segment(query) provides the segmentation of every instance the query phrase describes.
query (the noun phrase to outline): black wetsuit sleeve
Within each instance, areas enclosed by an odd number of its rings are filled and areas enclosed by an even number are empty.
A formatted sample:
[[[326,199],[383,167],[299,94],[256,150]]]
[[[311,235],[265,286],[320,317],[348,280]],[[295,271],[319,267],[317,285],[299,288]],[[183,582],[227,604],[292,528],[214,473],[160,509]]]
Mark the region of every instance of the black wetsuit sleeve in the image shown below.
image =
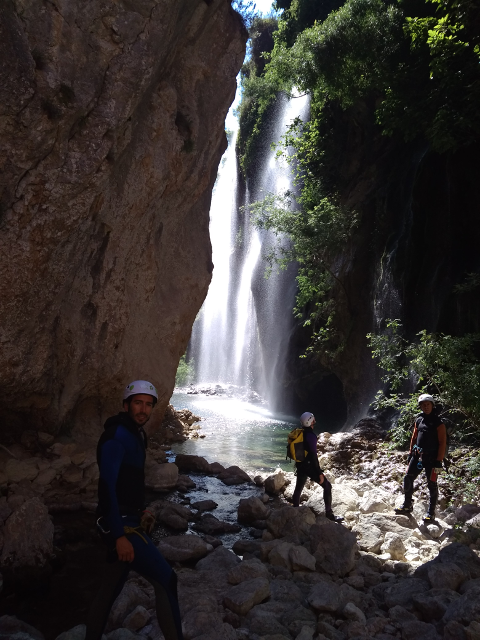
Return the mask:
[[[319,462],[317,455],[317,439],[314,433],[306,430],[304,438],[305,448],[308,453],[306,458],[309,464],[310,471],[310,475],[317,478],[323,473],[320,467]]]
[[[99,494],[102,493],[102,504],[105,511],[103,515],[107,522],[112,536],[116,539],[124,535],[116,490],[116,486],[120,467],[125,454],[125,449],[120,441],[113,439],[109,439],[102,445],[101,452],[101,459],[99,475]]]

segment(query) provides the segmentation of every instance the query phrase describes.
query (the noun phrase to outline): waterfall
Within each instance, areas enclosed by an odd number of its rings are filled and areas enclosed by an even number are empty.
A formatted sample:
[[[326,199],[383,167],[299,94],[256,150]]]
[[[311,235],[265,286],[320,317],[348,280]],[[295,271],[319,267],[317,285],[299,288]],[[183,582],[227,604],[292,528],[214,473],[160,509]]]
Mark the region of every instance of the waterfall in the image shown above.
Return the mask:
[[[287,190],[293,191],[292,171],[285,159],[276,157],[276,150],[269,148],[261,160],[255,183],[247,186],[243,209],[239,209],[238,174],[235,152],[236,129],[222,160],[213,194],[210,216],[210,231],[213,250],[213,276],[207,297],[194,327],[191,351],[196,361],[196,379],[199,384],[229,384],[259,393],[274,410],[279,404],[290,333],[294,322],[292,311],[296,289],[294,264],[280,273],[275,267],[269,278],[265,278],[266,264],[263,258],[279,240],[273,233],[254,229],[249,217],[248,204],[264,198],[269,193],[282,194]],[[281,95],[275,118],[269,133],[268,143],[280,141],[287,128],[296,117],[307,118],[309,105],[307,96],[290,99]],[[280,243],[287,243],[287,239],[280,239]]]

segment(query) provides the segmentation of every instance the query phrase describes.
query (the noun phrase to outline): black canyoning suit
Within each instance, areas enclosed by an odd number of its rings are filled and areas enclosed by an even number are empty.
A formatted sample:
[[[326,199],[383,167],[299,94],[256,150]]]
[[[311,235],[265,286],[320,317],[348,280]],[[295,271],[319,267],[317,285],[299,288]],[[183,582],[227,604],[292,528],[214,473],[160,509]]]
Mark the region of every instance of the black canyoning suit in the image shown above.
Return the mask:
[[[438,496],[437,478],[433,471],[436,466],[436,462],[441,463],[445,456],[446,440],[446,430],[444,424],[437,414],[432,412],[427,415],[422,412],[416,419],[411,440],[410,454],[411,456],[404,480],[404,492],[405,496],[404,503],[406,507],[411,507],[414,488],[414,481],[424,468],[430,495],[429,508],[429,514],[434,514]]]
[[[102,539],[108,549],[103,583],[90,608],[87,619],[86,639],[101,639],[112,605],[121,591],[130,571],[134,570],[148,580],[154,587],[158,622],[166,639],[183,639],[177,595],[177,576],[149,536],[140,526],[145,494],[144,473],[147,440],[144,430],[135,423],[126,412],[122,412],[106,421],[97,449],[97,459],[99,467],[99,499],[97,514]],[[134,549],[134,558],[132,562],[119,561],[116,549],[116,539],[126,535]]]
[[[319,478],[323,472],[320,467],[317,455],[317,437],[311,427],[304,427],[304,448],[307,452],[305,460],[301,462],[296,463],[296,477],[297,475],[296,486],[293,495],[293,503],[294,507],[299,507],[301,493],[308,478],[320,484]],[[332,512],[332,485],[324,475],[324,482],[322,483],[326,513]]]

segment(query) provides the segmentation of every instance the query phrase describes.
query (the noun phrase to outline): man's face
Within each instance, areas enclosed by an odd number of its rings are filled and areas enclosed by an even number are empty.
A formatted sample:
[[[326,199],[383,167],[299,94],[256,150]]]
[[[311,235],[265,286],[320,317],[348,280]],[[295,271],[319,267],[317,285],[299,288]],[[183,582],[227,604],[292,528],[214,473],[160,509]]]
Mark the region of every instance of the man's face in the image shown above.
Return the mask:
[[[153,397],[148,394],[138,394],[133,396],[130,401],[130,405],[126,402],[124,402],[124,409],[138,426],[140,427],[146,424],[149,419],[153,409],[154,405]]]
[[[421,411],[425,414],[427,415],[431,413],[433,408],[433,405],[431,401],[426,400],[419,403]]]

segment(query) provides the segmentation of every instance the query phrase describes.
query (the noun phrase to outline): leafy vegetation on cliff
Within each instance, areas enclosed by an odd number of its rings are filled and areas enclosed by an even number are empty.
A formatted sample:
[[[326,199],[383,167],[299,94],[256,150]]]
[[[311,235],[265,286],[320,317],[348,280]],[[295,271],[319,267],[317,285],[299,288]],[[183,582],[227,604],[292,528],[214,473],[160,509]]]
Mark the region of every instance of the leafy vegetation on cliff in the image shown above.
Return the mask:
[[[279,93],[308,92],[312,102],[309,122],[295,122],[279,148],[296,166],[300,196],[293,207],[293,194],[276,197],[270,195],[252,207],[259,225],[290,237],[293,247],[270,258],[283,264],[288,260],[297,260],[300,265],[296,314],[305,318],[312,331],[311,351],[324,350],[334,354],[343,347],[347,336],[335,329],[334,315],[339,302],[332,297],[333,287],[349,308],[341,272],[332,267],[341,243],[346,247],[361,218],[342,198],[350,179],[342,152],[349,127],[338,124],[353,121],[375,143],[389,138],[399,144],[417,141],[439,153],[449,153],[468,145],[479,136],[478,118],[479,94],[479,4],[473,0],[330,0],[276,0],[275,7],[283,12],[274,31],[274,21],[258,21],[253,31],[253,43],[267,42],[261,55],[257,46],[255,59],[243,68],[238,147],[242,169],[249,175],[266,119]]]
[[[479,334],[469,334],[459,337],[440,334],[429,334],[424,330],[418,334],[417,340],[410,342],[403,337],[401,322],[396,319],[387,319],[386,330],[381,334],[369,334],[368,338],[373,357],[384,372],[383,381],[389,385],[389,393],[379,391],[373,404],[375,410],[392,409],[399,413],[391,432],[392,441],[400,447],[408,443],[412,430],[413,418],[419,411],[417,399],[420,393],[430,393],[441,408],[440,415],[449,419],[457,425],[459,436],[477,442],[479,438]],[[405,393],[408,381],[414,379],[419,388],[414,394]]]

